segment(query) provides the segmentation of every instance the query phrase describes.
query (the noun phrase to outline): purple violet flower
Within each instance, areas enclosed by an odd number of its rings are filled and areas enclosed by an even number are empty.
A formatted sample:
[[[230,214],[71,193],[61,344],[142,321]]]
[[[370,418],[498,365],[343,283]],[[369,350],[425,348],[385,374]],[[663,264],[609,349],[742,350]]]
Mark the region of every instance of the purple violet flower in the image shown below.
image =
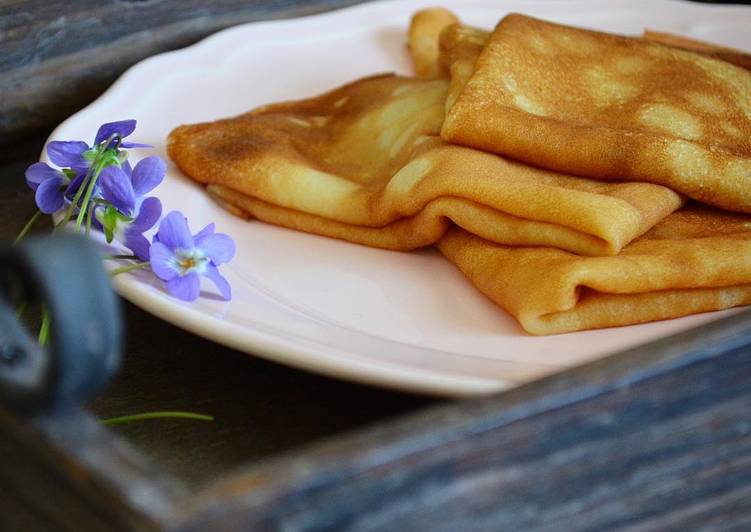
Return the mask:
[[[64,169],[62,171],[42,162],[32,164],[26,171],[26,178],[28,186],[35,191],[35,199],[38,207],[44,214],[51,214],[62,208],[67,200],[71,201],[81,185],[96,154],[97,148],[105,149],[110,146],[99,146],[114,135],[119,135],[122,140],[135,130],[136,120],[131,119],[103,124],[98,130],[94,143],[91,147],[85,141],[52,141],[47,144],[46,149],[49,160],[58,167]],[[121,141],[119,148],[133,148],[150,147],[150,145]],[[126,160],[122,166],[129,168]],[[98,197],[98,191],[95,191],[94,197]]]
[[[94,146],[97,146],[114,135],[119,135],[121,139],[123,139],[130,135],[136,128],[137,121],[133,119],[113,122],[103,124],[99,129],[95,137]],[[121,141],[119,147],[124,149],[135,148],[141,148],[152,147],[149,145],[145,144]]]
[[[155,188],[164,178],[167,166],[159,156],[152,156],[139,161],[132,170],[126,163],[122,168],[111,166],[104,168],[100,174],[101,196],[110,205],[97,208],[95,217],[104,230],[109,242],[113,237],[124,244],[141,260],[148,260],[150,243],[142,234],[158,222],[162,209],[161,202],[155,197],[142,198],[143,196]]]
[[[142,197],[161,183],[166,173],[166,164],[159,156],[151,156],[141,160],[131,169],[130,165],[126,164],[121,167],[111,166],[104,168],[99,176],[102,189],[101,197],[112,204],[123,214],[127,216],[132,216],[137,213]]]
[[[85,174],[88,169],[90,162],[84,154],[91,149],[86,142],[80,141],[52,141],[47,144],[46,150],[50,161],[57,166],[61,168],[70,168],[78,174]]]
[[[33,163],[26,171],[25,174],[27,184],[35,193],[35,201],[40,211],[46,214],[52,214],[62,208],[65,202],[65,193],[70,183],[70,179],[64,172],[51,167],[43,162]]]
[[[162,220],[149,251],[151,268],[156,275],[165,282],[166,290],[173,296],[186,301],[193,301],[200,296],[200,275],[204,276],[211,280],[225,300],[231,300],[231,289],[229,283],[219,272],[217,266],[229,261],[235,255],[235,243],[227,234],[214,233],[214,223],[210,224],[196,234],[191,235],[186,219],[180,211],[172,211]]]

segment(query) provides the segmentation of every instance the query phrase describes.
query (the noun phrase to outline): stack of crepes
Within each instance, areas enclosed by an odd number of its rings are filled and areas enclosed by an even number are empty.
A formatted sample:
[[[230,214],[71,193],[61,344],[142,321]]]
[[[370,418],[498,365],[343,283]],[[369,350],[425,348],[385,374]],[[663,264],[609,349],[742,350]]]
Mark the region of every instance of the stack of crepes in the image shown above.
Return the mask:
[[[365,245],[405,251],[434,244],[476,287],[517,319],[529,334],[549,334],[651,321],[751,303],[751,215],[751,178],[751,74],[746,54],[651,31],[640,37],[625,37],[567,27],[519,15],[507,15],[491,33],[465,26],[449,11],[434,8],[414,15],[407,40],[417,76],[378,75],[359,80],[312,99],[267,105],[235,118],[178,127],[168,137],[169,155],[185,175],[202,184],[221,205],[240,216]]]

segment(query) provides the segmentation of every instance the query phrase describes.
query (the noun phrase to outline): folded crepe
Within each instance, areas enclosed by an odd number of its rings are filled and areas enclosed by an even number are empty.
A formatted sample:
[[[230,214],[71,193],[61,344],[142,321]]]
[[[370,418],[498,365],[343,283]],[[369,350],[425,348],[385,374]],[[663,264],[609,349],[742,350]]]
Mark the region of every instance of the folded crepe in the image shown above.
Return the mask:
[[[458,228],[450,230],[438,244],[439,249],[483,293],[515,317],[528,333],[544,335],[645,322],[728,308],[751,303],[751,216],[723,211],[693,203],[671,215],[613,257],[581,257],[562,250],[542,247],[513,247],[494,244]]]
[[[445,106],[446,114],[453,107],[462,91],[474,72],[475,64],[483,49],[490,35],[489,32],[459,23],[455,23],[445,27],[439,35],[439,53],[438,60],[441,64],[441,71],[447,72],[450,80]]]
[[[435,243],[447,230],[451,222],[490,241],[513,245],[548,245],[587,255],[613,254],[683,204],[680,196],[666,187],[643,183],[607,183],[534,168],[502,157],[467,148],[447,145],[437,137],[444,115],[447,81],[427,81],[388,75],[362,79],[315,98],[265,106],[239,117],[176,128],[168,138],[168,153],[185,175],[207,186],[208,192],[234,213],[286,227],[382,248],[408,250]]]
[[[448,66],[445,62],[445,51],[439,43],[442,33],[447,27],[457,24],[458,28],[449,31],[460,31],[446,39],[453,46],[467,44],[468,39],[479,43],[480,52],[490,35],[489,31],[462,24],[456,14],[446,8],[426,8],[416,11],[412,16],[408,30],[408,48],[417,76],[433,78],[448,75]],[[648,29],[644,29],[641,38],[648,41],[701,54],[728,62],[747,70],[751,70],[751,53],[680,35]]]
[[[646,29],[643,34],[643,39],[653,42],[698,53],[719,59],[733,64],[747,70],[751,70],[751,54],[736,49],[725,47],[699,40],[669,33]]]
[[[449,109],[440,135],[447,141],[489,151],[558,171],[605,180],[645,181],[664,185],[702,202],[736,211],[751,212],[751,72],[724,61],[644,40],[568,27],[518,15],[509,15],[499,23],[473,66],[471,75]]]
[[[408,31],[408,47],[417,77],[449,77],[451,82],[447,99],[446,110],[451,108],[474,71],[474,65],[492,32],[461,23],[457,15],[445,8],[428,8],[414,12]],[[751,70],[751,54],[742,51],[687,37],[653,30],[645,29],[642,36],[644,40],[689,51],[728,62],[747,70]]]
[[[408,31],[407,47],[413,64],[416,76],[420,78],[436,78],[447,75],[439,59],[439,35],[444,28],[459,21],[458,17],[448,9],[442,8],[430,8],[416,11],[411,19]]]

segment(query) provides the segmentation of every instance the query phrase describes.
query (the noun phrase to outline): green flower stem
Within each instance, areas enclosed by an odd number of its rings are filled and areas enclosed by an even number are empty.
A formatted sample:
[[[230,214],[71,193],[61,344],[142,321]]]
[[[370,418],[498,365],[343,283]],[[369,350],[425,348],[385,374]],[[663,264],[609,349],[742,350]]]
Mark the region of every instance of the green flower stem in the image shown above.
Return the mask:
[[[100,422],[106,425],[118,425],[136,421],[152,419],[177,418],[205,421],[213,421],[214,417],[209,415],[180,411],[157,411],[151,412],[141,413],[105,419]]]
[[[89,238],[91,229],[93,214],[94,204],[93,202],[88,205],[88,212],[86,218],[86,222],[85,235]]]
[[[99,155],[96,160],[95,171],[89,181],[85,194],[83,198],[82,207],[79,212],[76,221],[76,229],[80,229],[84,218],[87,212],[89,212],[89,202],[93,193],[96,183],[104,167]]]
[[[130,254],[117,254],[115,255],[107,255],[102,257],[103,260],[137,260],[137,256]]]
[[[144,269],[150,267],[150,262],[146,261],[147,262],[141,262],[129,265],[114,269],[109,271],[110,275],[113,277],[119,274],[124,273],[138,269]]]
[[[22,229],[17,236],[13,242],[13,246],[14,245],[18,244],[24,237],[28,232],[43,213],[39,209],[31,218]]]
[[[60,223],[55,226],[53,233],[60,229],[65,227],[69,222],[72,218],[73,212],[80,199],[84,189],[84,184],[91,178],[94,167],[93,163],[92,166],[90,166],[86,176],[82,183],[82,186],[79,187],[70,205],[66,211],[64,216]]]
[[[49,313],[46,307],[42,307],[42,320],[39,331],[38,338],[38,342],[40,346],[46,345],[48,341],[50,326],[50,318]]]
[[[80,229],[85,214],[88,210],[88,206],[97,180],[101,172],[109,163],[105,158],[107,155],[107,149],[113,140],[117,140],[119,146],[120,138],[119,134],[113,134],[107,141],[105,148],[98,152],[91,164],[87,172],[86,176],[74,197],[61,222],[55,227],[55,231],[66,226],[69,222],[85,188],[86,194],[76,221],[76,228]]]

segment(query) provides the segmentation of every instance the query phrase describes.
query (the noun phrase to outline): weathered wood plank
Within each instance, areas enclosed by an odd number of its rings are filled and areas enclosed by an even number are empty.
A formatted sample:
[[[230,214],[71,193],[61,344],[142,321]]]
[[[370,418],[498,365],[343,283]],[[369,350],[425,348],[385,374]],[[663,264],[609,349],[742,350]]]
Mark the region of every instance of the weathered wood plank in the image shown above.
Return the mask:
[[[7,511],[0,512],[0,530],[64,530],[68,531],[91,530],[153,531],[165,529],[176,515],[177,501],[185,495],[185,489],[146,461],[126,443],[114,436],[86,413],[78,409],[50,412],[31,420],[21,420],[0,406],[0,455],[3,461],[0,474],[3,495],[0,499],[0,507]],[[12,528],[23,524],[27,528]]]
[[[35,509],[14,516],[15,521],[51,529],[166,530],[198,530],[550,530],[599,530],[742,529],[751,522],[751,355],[751,313],[747,313],[489,398],[443,407],[231,475],[192,500],[89,417],[76,410],[41,416],[25,427],[0,408],[0,448],[6,464],[0,471],[5,494],[0,505]]]
[[[144,58],[157,53],[186,46],[220,29],[246,22],[301,16],[321,12],[358,3],[362,0],[307,0],[301,1],[219,0],[208,3],[197,0],[170,1],[166,0],[112,0],[108,1],[82,0],[71,2],[64,0],[22,0],[0,3],[0,130],[0,145],[6,144],[20,135],[40,129],[49,129],[102,93],[125,69]]]
[[[493,398],[441,408],[257,467],[218,484],[194,500],[194,515],[185,522],[181,531],[211,530],[500,530],[630,530],[743,529],[751,520],[751,372],[751,312],[531,384]]]

